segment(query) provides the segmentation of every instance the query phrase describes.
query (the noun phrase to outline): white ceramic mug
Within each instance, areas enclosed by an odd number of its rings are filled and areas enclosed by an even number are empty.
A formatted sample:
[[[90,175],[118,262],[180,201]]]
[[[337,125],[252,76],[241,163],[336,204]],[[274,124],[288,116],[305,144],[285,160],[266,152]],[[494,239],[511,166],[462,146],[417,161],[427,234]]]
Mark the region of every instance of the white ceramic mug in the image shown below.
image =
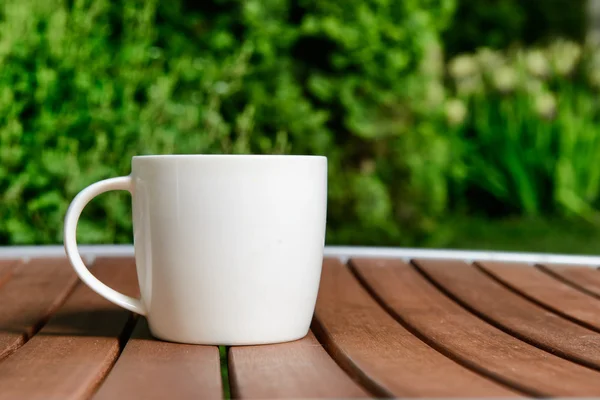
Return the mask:
[[[109,301],[147,317],[151,333],[162,340],[200,344],[239,345],[274,343],[299,339],[307,334],[314,311],[321,271],[326,220],[327,184],[327,158],[318,156],[237,155],[158,155],[132,157],[132,174],[94,183],[79,193],[71,203],[65,218],[64,243],[67,256],[81,280]],[[95,278],[85,266],[77,249],[76,228],[81,211],[93,197],[111,190],[127,190],[132,194],[135,255],[141,298],[136,299],[115,291]]]

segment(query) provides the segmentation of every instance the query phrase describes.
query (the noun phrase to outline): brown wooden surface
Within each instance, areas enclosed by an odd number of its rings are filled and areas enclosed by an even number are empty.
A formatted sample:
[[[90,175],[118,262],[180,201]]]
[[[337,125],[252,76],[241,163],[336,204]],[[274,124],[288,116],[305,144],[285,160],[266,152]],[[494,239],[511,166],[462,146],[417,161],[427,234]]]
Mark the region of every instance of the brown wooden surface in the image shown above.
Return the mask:
[[[131,319],[130,313],[105,300],[83,284],[79,284],[73,293],[44,327],[17,351],[0,362],[0,399],[80,399],[88,397],[109,371],[120,352],[119,338],[124,334]],[[107,284],[115,289],[131,293],[138,286],[133,261],[107,260],[99,259],[94,267],[95,275]]]
[[[7,282],[16,268],[22,264],[22,261],[12,260],[0,260],[0,286]]]
[[[324,262],[322,277],[316,311],[318,323],[317,335],[338,361],[353,376],[379,396],[413,397],[476,396],[484,397],[495,396],[513,397],[515,393],[463,367],[427,345],[399,324],[376,303],[360,285],[345,266],[336,260],[330,259]]]
[[[442,287],[463,304],[483,318],[514,336],[533,344],[549,352],[594,368],[600,368],[600,336],[596,333],[562,318],[555,314],[544,309],[506,288],[475,267],[459,261],[424,261],[416,261],[416,265],[437,284]]]
[[[204,346],[170,343],[154,339],[150,334],[145,318],[140,317],[137,322],[135,330],[114,367],[94,397],[98,400],[103,399],[111,400],[116,399],[199,399],[207,398],[216,399],[222,397],[222,388],[220,370],[220,361],[218,347],[214,346]]]
[[[21,265],[13,272],[11,277],[0,290],[0,360],[25,343],[49,317],[55,309],[59,307],[76,285],[77,279],[75,272],[65,259],[44,259],[34,260],[25,265]]]
[[[538,269],[527,265],[490,262],[479,263],[481,268],[503,284],[529,299],[552,311],[595,331],[600,331],[600,302],[572,287],[544,273]]]
[[[310,332],[308,336],[303,339],[288,343],[259,346],[251,346],[233,347],[229,349],[229,369],[232,394],[237,398],[358,398],[368,397],[370,395],[341,370]]]
[[[353,260],[357,273],[398,319],[403,321],[420,334],[428,342],[445,354],[480,373],[503,382],[509,386],[533,396],[583,396],[591,394],[600,395],[600,373],[588,369],[552,355],[511,336],[473,315],[444,295],[412,267],[399,260]],[[501,305],[503,298],[495,298]],[[452,271],[453,267],[449,266],[447,270]],[[595,349],[600,353],[600,346]]]
[[[540,265],[539,268],[545,272],[586,293],[598,298],[600,298],[600,270],[588,267],[578,267],[570,265]]]
[[[137,317],[96,295],[78,279],[65,259],[0,262],[0,399],[223,398],[220,364],[229,363],[229,382],[234,398],[280,398],[433,397],[600,396],[600,334],[584,326],[596,327],[599,301],[597,271],[570,267],[522,266],[489,263],[482,267],[455,261],[413,261],[414,265],[392,260],[354,260],[351,268],[333,259],[325,260],[313,327],[314,335],[289,343],[229,348],[228,360],[220,360],[218,347],[168,343],[151,338],[145,318]],[[137,279],[132,258],[98,259],[91,272],[116,289],[137,297]]]

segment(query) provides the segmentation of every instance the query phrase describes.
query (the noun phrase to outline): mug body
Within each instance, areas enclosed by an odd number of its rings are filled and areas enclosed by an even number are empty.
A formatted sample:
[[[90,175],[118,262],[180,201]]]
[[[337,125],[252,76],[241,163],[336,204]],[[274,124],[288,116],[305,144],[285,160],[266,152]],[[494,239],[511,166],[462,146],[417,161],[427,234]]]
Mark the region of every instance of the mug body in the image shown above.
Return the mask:
[[[274,343],[299,339],[307,334],[314,311],[320,278],[325,232],[327,192],[327,161],[325,157],[312,156],[212,155],[135,156],[132,161],[132,194],[135,255],[142,302],[147,312],[148,324],[153,335],[164,340],[187,343],[226,345],[241,345]]]

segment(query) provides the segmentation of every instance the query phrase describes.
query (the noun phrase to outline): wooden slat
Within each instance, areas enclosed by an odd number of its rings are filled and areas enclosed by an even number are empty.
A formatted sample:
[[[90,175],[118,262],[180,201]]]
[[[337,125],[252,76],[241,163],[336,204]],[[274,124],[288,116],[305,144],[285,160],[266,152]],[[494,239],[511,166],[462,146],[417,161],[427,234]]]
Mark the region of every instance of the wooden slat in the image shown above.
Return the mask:
[[[369,397],[368,393],[362,389],[347,375],[340,368],[320,345],[311,332],[307,337],[297,341],[279,344],[260,346],[231,347],[229,351],[229,361],[230,379],[232,386],[232,393],[235,398],[346,398]]]
[[[526,343],[498,329],[468,312],[437,289],[412,267],[399,260],[353,260],[357,272],[371,289],[386,305],[396,317],[410,326],[435,347],[463,364],[528,394],[536,396],[587,396],[600,394],[600,373],[591,370],[550,354]],[[470,290],[477,293],[481,288],[474,281]],[[494,297],[495,301],[502,305],[503,297]],[[448,268],[451,274],[455,268]],[[477,295],[485,297],[485,292]],[[506,315],[511,311],[505,310]]]
[[[16,268],[23,263],[19,260],[0,260],[0,286],[7,282]]]
[[[110,369],[120,352],[120,342],[129,331],[132,321],[130,313],[105,300],[81,282],[65,303],[39,332],[17,351],[0,362],[0,399],[79,399],[88,397],[95,389]],[[127,293],[135,293],[137,286],[137,280],[133,260],[129,259],[98,259],[94,268],[96,276],[110,286]]]
[[[540,265],[539,267],[545,272],[546,272],[582,291],[595,297],[600,298],[600,270],[596,269],[563,265]]]
[[[417,266],[436,283],[449,293],[463,305],[484,319],[514,336],[552,353],[598,370],[600,363],[600,338],[598,334],[564,319],[534,304],[509,290],[473,266],[459,261],[416,261]]]
[[[114,367],[94,397],[95,400],[105,399],[110,400],[119,399],[191,399],[212,398],[216,399],[222,397],[222,388],[220,370],[220,360],[218,347],[171,343],[153,339],[148,329],[146,318],[139,318],[133,334]]]
[[[526,265],[491,262],[481,262],[480,267],[496,279],[525,297],[558,314],[590,329],[600,332],[600,302],[572,287],[544,273],[538,269]]]
[[[14,351],[29,339],[49,317],[56,308],[61,305],[77,283],[76,275],[66,259],[35,259],[24,265],[19,266],[5,285],[0,288],[0,360]]]
[[[381,308],[360,285],[345,266],[337,260],[329,259],[324,262],[322,277],[316,309],[316,317],[318,322],[314,327],[315,333],[321,342],[325,343],[329,351],[343,368],[378,396],[410,396],[431,397],[460,396],[464,397],[515,396],[514,392],[463,367],[427,345],[408,331]]]

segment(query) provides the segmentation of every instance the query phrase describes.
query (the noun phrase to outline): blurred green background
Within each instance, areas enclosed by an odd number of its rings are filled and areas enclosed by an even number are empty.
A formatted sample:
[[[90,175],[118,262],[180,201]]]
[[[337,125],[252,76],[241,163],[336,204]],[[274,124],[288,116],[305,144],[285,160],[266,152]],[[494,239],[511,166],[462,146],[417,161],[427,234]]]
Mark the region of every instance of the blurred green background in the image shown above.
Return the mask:
[[[104,0],[3,0],[0,9],[0,245],[61,243],[62,223],[67,206],[77,192],[93,181],[129,173],[132,155],[176,153],[253,153],[322,154],[329,158],[328,244],[441,247],[591,253],[600,247],[600,49],[596,0],[214,0],[210,1]],[[81,243],[131,243],[130,198],[121,192],[99,196],[84,212],[77,235]]]

